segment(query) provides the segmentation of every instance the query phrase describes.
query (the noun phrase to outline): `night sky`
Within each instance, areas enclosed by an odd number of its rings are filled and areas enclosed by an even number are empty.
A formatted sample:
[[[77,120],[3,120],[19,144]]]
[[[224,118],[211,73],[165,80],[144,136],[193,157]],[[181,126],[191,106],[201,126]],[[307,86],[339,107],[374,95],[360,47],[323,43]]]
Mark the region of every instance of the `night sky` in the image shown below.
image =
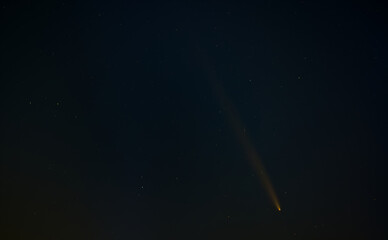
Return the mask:
[[[183,239],[384,239],[386,232],[387,132],[387,39],[386,16],[383,4],[331,1],[155,1],[95,1],[5,1],[0,6],[0,239],[60,239],[133,240]]]

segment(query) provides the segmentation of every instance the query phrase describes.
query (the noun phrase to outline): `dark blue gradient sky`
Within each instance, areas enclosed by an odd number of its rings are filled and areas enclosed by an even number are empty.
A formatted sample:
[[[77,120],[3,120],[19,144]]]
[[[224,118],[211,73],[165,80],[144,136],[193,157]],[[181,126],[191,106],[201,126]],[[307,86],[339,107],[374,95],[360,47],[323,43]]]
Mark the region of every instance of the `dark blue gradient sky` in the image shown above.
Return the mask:
[[[346,4],[338,1],[234,1],[230,2],[190,1],[114,1],[10,1],[0,4],[0,83],[0,127],[1,239],[303,239],[381,239],[385,238],[387,131],[386,125],[387,77],[386,14],[381,3]],[[227,107],[221,104],[215,93],[213,81],[220,83],[237,112],[253,146],[261,158],[282,206],[282,212],[277,212],[261,185],[258,173],[249,162],[228,118]]]

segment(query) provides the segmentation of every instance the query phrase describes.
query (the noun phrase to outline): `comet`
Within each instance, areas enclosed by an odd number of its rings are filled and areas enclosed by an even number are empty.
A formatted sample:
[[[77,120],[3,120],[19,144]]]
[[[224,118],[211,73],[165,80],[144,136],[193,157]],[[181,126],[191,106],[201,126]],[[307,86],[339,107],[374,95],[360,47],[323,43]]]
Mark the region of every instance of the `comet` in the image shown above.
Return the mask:
[[[249,161],[259,177],[262,185],[269,197],[275,208],[280,212],[281,210],[280,204],[278,198],[265,168],[252,142],[249,137],[245,127],[242,122],[240,118],[236,108],[233,103],[229,100],[223,87],[219,82],[214,81],[213,83],[215,91],[221,106],[225,110],[227,117],[229,123],[238,140],[242,147],[244,153],[246,157]]]
[[[281,212],[281,207],[276,193],[265,168],[260,157],[251,141],[249,136],[237,110],[233,103],[227,95],[225,90],[222,84],[218,79],[215,71],[211,68],[207,58],[206,57],[207,55],[202,52],[198,46],[197,48],[201,53],[205,69],[208,69],[209,79],[213,89],[221,107],[226,113],[227,119],[238,141],[242,147],[245,156],[249,161],[251,165],[259,177],[260,181],[270,200],[274,206],[277,211]]]

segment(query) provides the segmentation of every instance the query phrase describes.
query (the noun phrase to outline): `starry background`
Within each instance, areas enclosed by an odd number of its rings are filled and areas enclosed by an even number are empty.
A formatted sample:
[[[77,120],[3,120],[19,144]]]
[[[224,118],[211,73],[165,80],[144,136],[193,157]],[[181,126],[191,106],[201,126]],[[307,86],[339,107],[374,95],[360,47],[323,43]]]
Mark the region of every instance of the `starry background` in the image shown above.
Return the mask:
[[[111,1],[5,1],[0,5],[0,81],[0,180],[1,186],[0,239],[384,239],[385,234],[386,143],[387,33],[383,23],[386,19],[382,4],[329,1],[235,1],[231,2],[189,1]],[[261,186],[257,173],[249,164],[210,83],[216,77],[236,107],[255,148],[260,155],[280,200],[283,212],[277,212]]]

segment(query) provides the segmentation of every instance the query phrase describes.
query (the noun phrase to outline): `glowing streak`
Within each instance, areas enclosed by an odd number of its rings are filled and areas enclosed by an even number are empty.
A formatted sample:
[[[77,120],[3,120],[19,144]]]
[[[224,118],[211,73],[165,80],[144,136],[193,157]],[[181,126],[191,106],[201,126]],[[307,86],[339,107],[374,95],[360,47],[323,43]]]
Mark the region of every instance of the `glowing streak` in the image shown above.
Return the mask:
[[[256,171],[261,181],[263,187],[267,193],[271,201],[274,205],[277,210],[281,212],[281,209],[279,201],[272,184],[268,176],[259,156],[254,147],[249,137],[246,132],[241,120],[240,120],[238,112],[234,105],[229,99],[222,85],[218,80],[215,71],[210,70],[210,65],[206,57],[207,55],[197,46],[197,50],[202,53],[202,58],[204,65],[205,69],[207,69],[209,74],[209,79],[213,85],[213,89],[217,96],[221,106],[227,113],[227,118],[243,148],[244,152],[246,156],[249,160],[251,164]]]
[[[225,92],[221,84],[217,83],[213,79],[214,88],[219,99],[221,105],[225,110],[227,114],[229,122],[233,129],[237,137],[243,148],[245,154],[248,159],[260,178],[261,182],[269,197],[272,202],[278,211],[282,211],[281,210],[280,204],[274,189],[260,158],[249,138],[248,134],[246,132],[241,120],[240,119],[237,110],[232,103],[227,97]]]

